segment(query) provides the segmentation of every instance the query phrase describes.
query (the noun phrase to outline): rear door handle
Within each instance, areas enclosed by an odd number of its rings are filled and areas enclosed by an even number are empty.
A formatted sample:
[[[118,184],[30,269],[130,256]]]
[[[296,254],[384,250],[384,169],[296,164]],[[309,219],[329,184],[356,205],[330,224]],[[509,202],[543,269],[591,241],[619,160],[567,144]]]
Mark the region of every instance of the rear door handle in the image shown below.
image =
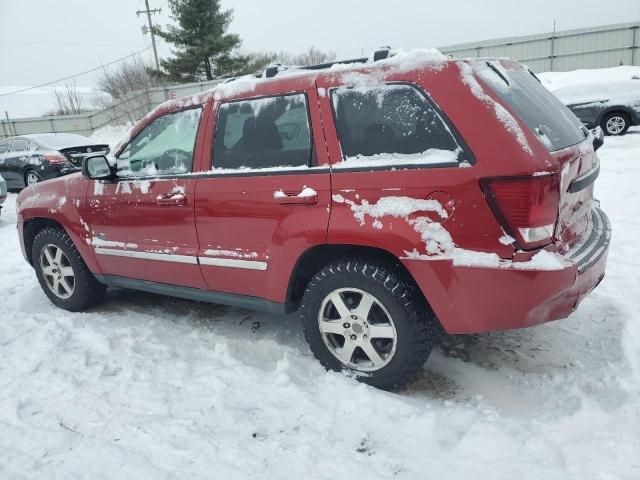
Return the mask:
[[[156,200],[157,205],[162,206],[179,206],[186,205],[186,196],[181,193],[174,193],[166,195],[157,195]]]
[[[318,203],[318,195],[314,192],[312,193],[304,190],[297,194],[292,194],[286,193],[281,190],[274,193],[274,197],[276,201],[276,203],[285,205],[290,204],[313,205]]]

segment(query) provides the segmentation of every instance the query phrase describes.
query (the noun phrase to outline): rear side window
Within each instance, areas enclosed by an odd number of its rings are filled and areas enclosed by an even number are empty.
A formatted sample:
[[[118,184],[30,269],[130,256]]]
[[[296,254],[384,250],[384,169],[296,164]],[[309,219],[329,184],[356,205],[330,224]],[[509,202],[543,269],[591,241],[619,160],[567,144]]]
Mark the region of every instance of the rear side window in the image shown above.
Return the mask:
[[[310,165],[312,148],[307,102],[305,94],[292,94],[237,102],[225,103],[220,105],[214,139],[213,168],[236,169],[255,169],[279,167],[297,167]]]
[[[0,154],[6,153],[8,151],[9,147],[9,142],[3,142],[1,143],[0,144]]]
[[[476,67],[476,71],[480,77],[520,118],[539,138],[549,151],[556,151],[578,143],[584,140],[585,136],[581,121],[563,104],[551,93],[527,70],[505,70],[496,65],[491,64],[492,68],[488,65]]]
[[[15,152],[19,152],[28,151],[29,149],[29,142],[23,139],[13,140],[12,151]]]
[[[390,84],[381,86],[363,87],[341,87],[332,91],[332,99],[337,131],[345,161],[336,166],[352,167],[361,164],[368,165],[439,164],[456,163],[462,151],[451,131],[441,116],[422,93],[412,86],[403,84]]]

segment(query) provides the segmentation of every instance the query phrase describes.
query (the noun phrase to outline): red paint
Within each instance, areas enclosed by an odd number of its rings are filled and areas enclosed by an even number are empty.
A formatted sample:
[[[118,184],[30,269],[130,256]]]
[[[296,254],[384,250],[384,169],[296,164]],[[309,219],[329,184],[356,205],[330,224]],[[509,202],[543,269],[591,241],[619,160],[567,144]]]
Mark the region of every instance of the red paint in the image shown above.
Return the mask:
[[[503,260],[526,261],[539,250],[520,251],[499,241],[505,232],[479,186],[487,178],[532,176],[536,172],[548,172],[560,178],[560,198],[557,202],[558,230],[548,250],[564,252],[585,235],[593,186],[574,194],[566,192],[570,181],[593,167],[596,157],[588,142],[550,154],[523,123],[519,122],[533,153],[529,153],[497,119],[493,110],[477,99],[461,79],[458,64],[449,60],[442,69],[420,68],[403,73],[374,66],[353,66],[360,73],[374,72],[381,80],[410,82],[422,88],[443,111],[475,157],[475,164],[467,169],[457,167],[346,172],[328,167],[343,160],[328,92],[342,84],[342,76],[334,72],[312,72],[257,82],[255,88],[229,96],[208,93],[190,101],[204,105],[193,163],[195,175],[210,170],[213,137],[218,107],[222,101],[295,92],[307,94],[313,142],[319,173],[308,173],[180,178],[150,181],[148,186],[131,184],[128,193],[121,183],[104,183],[101,195],[92,181],[76,175],[43,183],[25,190],[19,197],[19,231],[24,250],[23,224],[39,217],[57,220],[69,233],[90,269],[94,272],[251,296],[286,303],[289,284],[296,263],[308,249],[325,244],[373,247],[390,252],[406,266],[447,332],[466,333],[530,326],[567,316],[603,276],[607,253],[580,275],[576,266],[553,271],[499,268],[455,267],[450,260],[423,261],[407,259],[407,252],[426,250],[419,235],[407,219],[386,216],[380,219],[382,229],[376,228],[369,216],[362,226],[347,202],[334,201],[337,194],[352,202],[373,204],[383,197],[396,196],[439,200],[449,215],[442,223],[458,247],[468,250],[497,254]],[[187,257],[240,259],[268,264],[265,270],[180,263],[97,255],[88,243],[101,233],[106,240],[137,245],[122,248],[145,252],[166,251]],[[163,114],[185,108],[178,102],[168,102],[139,122],[132,135]],[[307,186],[315,190],[318,197],[299,201],[294,197]],[[184,189],[184,199],[173,200],[170,193],[177,187]],[[503,62],[504,68],[520,68],[517,63]],[[289,195],[278,201],[275,191]],[[68,200],[59,206],[62,195]],[[485,89],[494,100],[500,100]]]

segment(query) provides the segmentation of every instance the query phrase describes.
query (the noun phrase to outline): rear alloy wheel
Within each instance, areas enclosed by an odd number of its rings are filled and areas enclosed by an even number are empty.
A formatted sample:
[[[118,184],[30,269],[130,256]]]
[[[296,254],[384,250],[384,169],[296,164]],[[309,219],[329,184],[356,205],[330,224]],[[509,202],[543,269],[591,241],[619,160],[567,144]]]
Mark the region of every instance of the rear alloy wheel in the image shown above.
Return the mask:
[[[319,328],[326,346],[329,350],[342,364],[351,369],[368,372],[381,369],[391,361],[395,353],[397,342],[397,335],[394,322],[389,313],[377,298],[362,290],[355,288],[342,288],[334,291],[325,297],[320,309],[318,317]]]
[[[346,258],[327,265],[311,278],[304,293],[300,309],[305,336],[316,358],[328,369],[336,371],[346,370],[352,372],[359,381],[384,389],[403,387],[418,375],[437,341],[439,329],[435,317],[419,291],[401,271],[398,266],[355,258]]]
[[[86,265],[66,231],[61,228],[47,227],[37,233],[33,241],[31,256],[33,266],[42,289],[52,303],[61,308],[71,311],[83,311],[100,302],[104,296],[106,287],[97,281]]]
[[[29,170],[25,175],[25,184],[26,186],[30,186],[38,183],[42,180],[41,179],[37,172],[33,170]]]
[[[605,134],[614,136],[624,134],[628,130],[630,126],[630,122],[628,117],[625,113],[621,112],[613,112],[606,115],[601,122],[601,126],[605,133]]]

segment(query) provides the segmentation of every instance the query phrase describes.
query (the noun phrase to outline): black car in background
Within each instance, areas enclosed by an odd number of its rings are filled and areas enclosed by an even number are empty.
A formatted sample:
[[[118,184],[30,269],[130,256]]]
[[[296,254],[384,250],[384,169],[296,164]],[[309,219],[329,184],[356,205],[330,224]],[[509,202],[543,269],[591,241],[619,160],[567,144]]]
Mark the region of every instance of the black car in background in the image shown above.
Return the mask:
[[[4,178],[9,189],[18,189],[45,180],[75,172],[80,171],[83,160],[86,156],[96,154],[105,154],[109,152],[109,147],[105,144],[96,144],[86,137],[77,134],[55,133],[47,133],[43,134],[33,134],[13,137],[0,141],[0,173]]]

